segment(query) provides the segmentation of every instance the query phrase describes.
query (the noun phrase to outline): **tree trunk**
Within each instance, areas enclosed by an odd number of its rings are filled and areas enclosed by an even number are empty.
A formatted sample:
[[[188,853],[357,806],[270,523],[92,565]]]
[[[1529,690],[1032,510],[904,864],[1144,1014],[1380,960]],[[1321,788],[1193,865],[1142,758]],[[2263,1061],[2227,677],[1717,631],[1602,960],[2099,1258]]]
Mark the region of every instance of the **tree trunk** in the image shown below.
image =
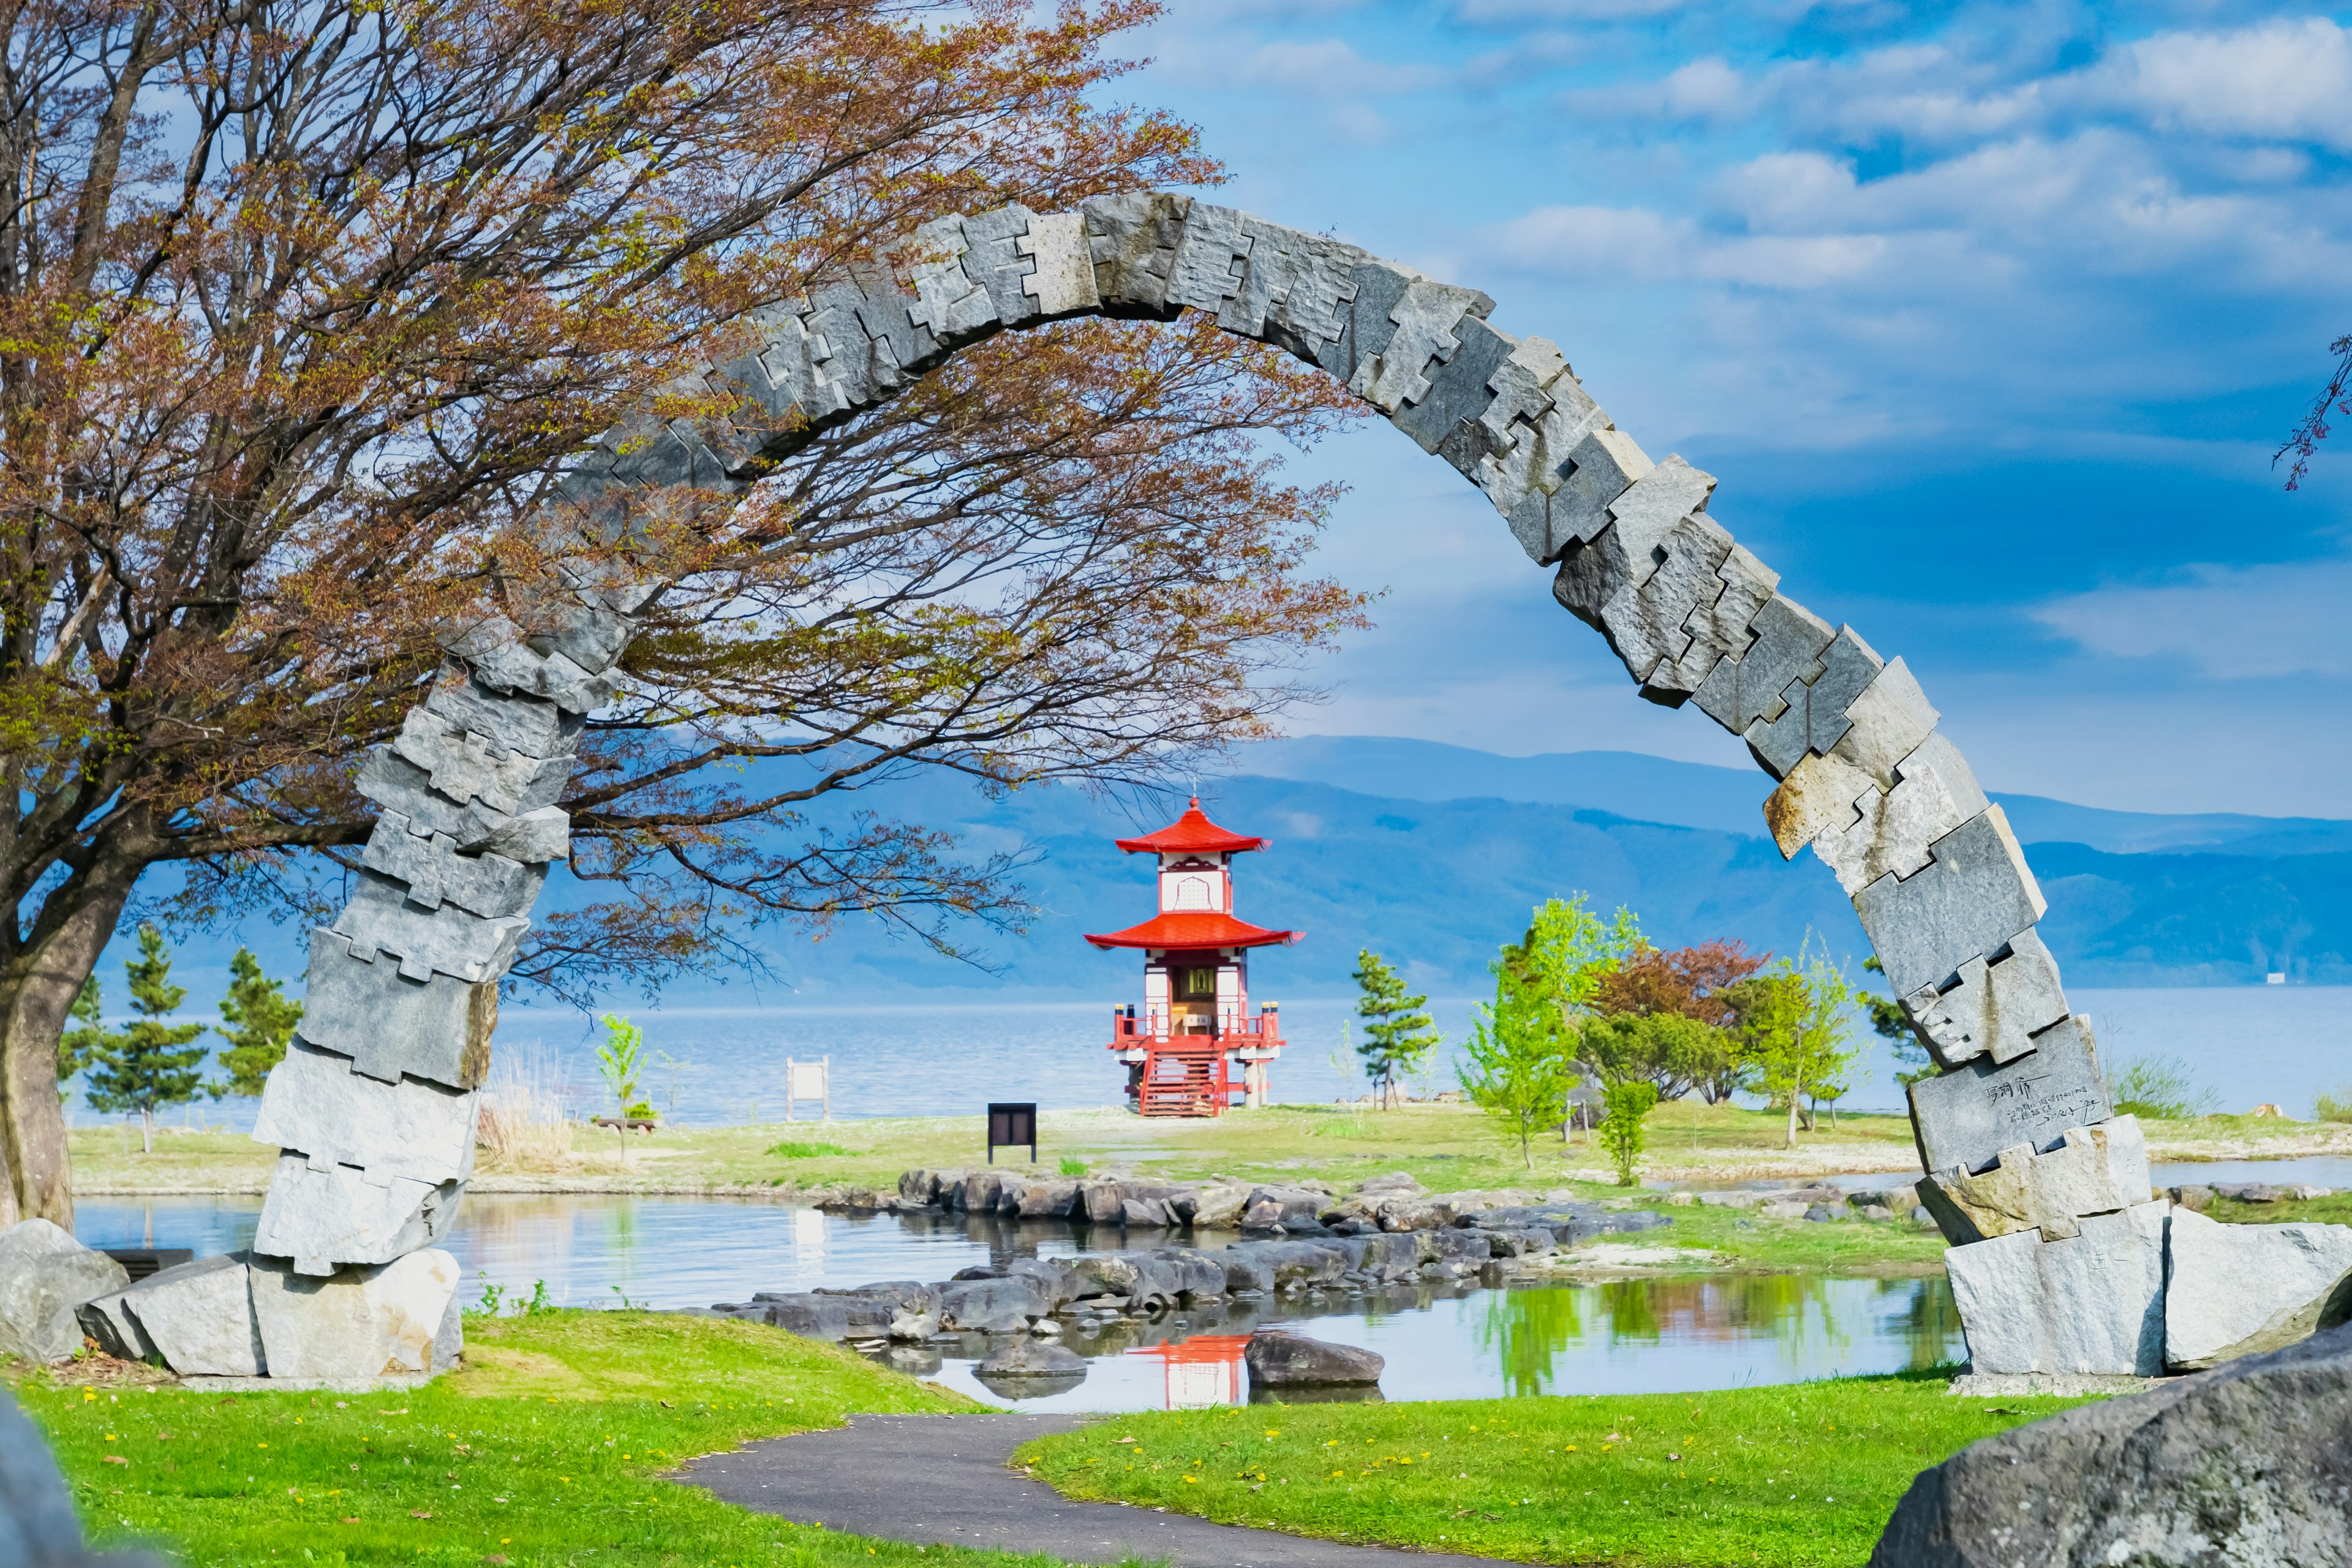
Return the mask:
[[[1797,1148],[1797,1140],[1800,1109],[1801,1098],[1801,1085],[1792,1082],[1789,1108],[1788,1122],[1784,1148]]]
[[[105,855],[49,894],[34,923],[34,935],[0,963],[0,1226],[43,1217],[70,1231],[73,1216],[68,1139],[56,1071],[58,1044],[71,1006],[111,936],[142,867],[127,858]]]
[[[154,1123],[153,1109],[143,1105],[141,1109],[142,1141],[142,1155],[152,1155]]]

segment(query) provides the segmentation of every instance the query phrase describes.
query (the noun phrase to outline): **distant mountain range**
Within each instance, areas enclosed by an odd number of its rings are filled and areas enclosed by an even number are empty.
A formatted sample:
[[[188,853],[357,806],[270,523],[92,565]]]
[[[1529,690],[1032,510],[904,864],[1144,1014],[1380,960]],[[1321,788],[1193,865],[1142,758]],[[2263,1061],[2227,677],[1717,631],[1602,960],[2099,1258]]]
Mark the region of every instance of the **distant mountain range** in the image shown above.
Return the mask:
[[[1255,960],[1256,985],[1286,996],[1343,994],[1359,947],[1381,950],[1422,985],[1454,994],[1485,990],[1487,963],[1544,897],[1583,890],[1602,909],[1626,905],[1662,945],[1734,936],[1754,948],[1793,953],[1810,936],[1857,963],[1867,948],[1846,899],[1811,853],[1785,864],[1760,825],[1770,781],[1760,773],[1606,751],[1510,758],[1421,741],[1309,736],[1246,748],[1225,777],[1203,783],[1204,805],[1223,824],[1275,841],[1238,865],[1237,912],[1258,922],[1306,931],[1307,941]],[[2074,983],[2084,985],[2252,984],[2278,971],[2298,983],[2352,983],[2352,821],[2116,812],[2034,796],[2000,795],[2052,904],[2042,930]],[[1152,899],[1146,868],[1112,848],[1110,838],[1160,825],[1181,802],[1112,802],[1059,786],[1032,789],[990,803],[938,781],[862,802],[965,831],[976,847],[1033,847],[1043,858],[1025,879],[1044,911],[1024,939],[982,943],[1000,968],[987,976],[867,929],[850,927],[786,960],[795,986],[830,997],[971,985],[1125,994],[1133,958],[1094,952],[1081,937],[1145,919]]]
[[[1762,829],[1763,773],[1597,751],[1516,759],[1407,739],[1305,737],[1245,748],[1226,776],[1203,782],[1204,805],[1220,822],[1274,841],[1238,865],[1237,913],[1260,923],[1305,931],[1305,941],[1254,959],[1254,990],[1273,998],[1344,995],[1359,948],[1377,949],[1437,995],[1484,993],[1488,962],[1543,898],[1582,890],[1602,910],[1628,906],[1662,946],[1735,937],[1755,949],[1792,954],[1811,937],[1857,965],[1867,950],[1856,920],[1828,870],[1808,853],[1786,864]],[[2075,985],[2258,985],[2273,971],[2303,984],[2352,984],[2352,821],[2112,812],[2035,796],[2000,795],[2052,905],[2042,929]],[[807,1003],[950,1001],[980,989],[1004,996],[1130,998],[1138,961],[1088,947],[1082,936],[1134,924],[1152,912],[1149,867],[1114,849],[1111,839],[1165,825],[1183,801],[1101,796],[1066,786],[1036,786],[990,801],[957,777],[933,776],[859,794],[854,806],[960,831],[977,854],[1026,847],[1039,858],[1023,878],[1042,911],[1024,937],[977,939],[987,970],[943,959],[872,920],[847,920],[819,943],[782,935],[767,942],[778,974]],[[236,933],[189,942],[174,979],[191,987],[190,1009],[208,1012]],[[300,932],[264,926],[244,931],[276,973],[300,974]],[[668,999],[752,1000],[740,987],[675,986]],[[122,936],[101,973],[117,989]]]

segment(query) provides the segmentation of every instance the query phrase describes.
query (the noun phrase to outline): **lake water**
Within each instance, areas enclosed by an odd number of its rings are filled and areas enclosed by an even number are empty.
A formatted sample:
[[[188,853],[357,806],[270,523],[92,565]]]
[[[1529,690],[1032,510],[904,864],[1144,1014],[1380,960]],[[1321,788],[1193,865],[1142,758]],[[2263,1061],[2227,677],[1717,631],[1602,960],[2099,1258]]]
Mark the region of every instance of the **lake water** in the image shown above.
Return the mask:
[[[1745,1274],[1487,1289],[1459,1282],[1406,1287],[1370,1299],[1325,1298],[1305,1305],[1222,1303],[1066,1337],[1089,1361],[1087,1377],[1075,1384],[992,1391],[975,1376],[980,1341],[898,1350],[882,1360],[989,1401],[1030,1409],[1121,1410],[1235,1402],[1250,1397],[1240,1349],[1255,1325],[1276,1321],[1318,1337],[1378,1350],[1390,1363],[1381,1386],[1386,1398],[1421,1399],[1574,1393],[1693,1391],[1897,1370],[1960,1360],[1965,1352],[1948,1285],[1941,1276],[1888,1280]],[[942,1281],[965,1266],[1079,1251],[1068,1226],[940,1215],[839,1215],[771,1203],[492,1194],[469,1197],[446,1247],[464,1266],[469,1303],[490,1286],[526,1299],[540,1280],[558,1304],[697,1307],[771,1291],[846,1286],[889,1279]],[[205,1256],[250,1244],[259,1200],[189,1198],[80,1205],[76,1230],[88,1245],[187,1247]]]

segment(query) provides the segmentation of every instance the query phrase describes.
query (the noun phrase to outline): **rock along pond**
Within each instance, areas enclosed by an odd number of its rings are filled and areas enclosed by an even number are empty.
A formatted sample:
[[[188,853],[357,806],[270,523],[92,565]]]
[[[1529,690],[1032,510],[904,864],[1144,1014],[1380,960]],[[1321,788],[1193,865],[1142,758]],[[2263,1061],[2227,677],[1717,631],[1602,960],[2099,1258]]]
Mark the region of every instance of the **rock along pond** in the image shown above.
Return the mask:
[[[980,1343],[898,1347],[877,1359],[989,1402],[1032,1410],[1120,1411],[1246,1401],[1251,1396],[1240,1349],[1254,1324],[1279,1321],[1310,1335],[1376,1350],[1388,1359],[1381,1393],[1390,1399],[1465,1398],[1546,1394],[1692,1391],[1901,1370],[1961,1360],[1966,1353],[1945,1278],[1857,1279],[1809,1275],[1706,1274],[1482,1288],[1471,1281],[1410,1285],[1340,1302],[1213,1304],[1065,1336],[1088,1362],[1083,1381],[992,1391],[972,1374]],[[478,1194],[468,1197],[447,1247],[466,1269],[469,1302],[487,1287],[503,1287],[509,1301],[529,1298],[540,1280],[557,1305],[680,1308],[748,1300],[756,1290],[793,1291],[889,1279],[943,1281],[965,1267],[1078,1252],[1068,1225],[943,1215],[844,1215],[756,1201]],[[86,1245],[190,1247],[201,1257],[249,1244],[260,1199],[194,1197],[82,1203],[76,1229]]]

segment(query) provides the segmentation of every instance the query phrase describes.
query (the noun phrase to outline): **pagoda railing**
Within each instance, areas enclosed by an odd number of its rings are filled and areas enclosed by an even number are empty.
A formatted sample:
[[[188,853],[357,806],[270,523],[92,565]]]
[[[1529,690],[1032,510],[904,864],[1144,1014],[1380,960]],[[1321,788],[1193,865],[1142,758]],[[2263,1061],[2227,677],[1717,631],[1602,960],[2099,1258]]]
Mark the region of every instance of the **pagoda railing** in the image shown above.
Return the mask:
[[[1108,1047],[1114,1050],[1148,1049],[1154,1052],[1220,1052],[1247,1049],[1279,1049],[1284,1045],[1278,1011],[1270,1010],[1257,1016],[1221,1024],[1215,1031],[1169,1029],[1163,1020],[1114,1014],[1114,1037]]]

